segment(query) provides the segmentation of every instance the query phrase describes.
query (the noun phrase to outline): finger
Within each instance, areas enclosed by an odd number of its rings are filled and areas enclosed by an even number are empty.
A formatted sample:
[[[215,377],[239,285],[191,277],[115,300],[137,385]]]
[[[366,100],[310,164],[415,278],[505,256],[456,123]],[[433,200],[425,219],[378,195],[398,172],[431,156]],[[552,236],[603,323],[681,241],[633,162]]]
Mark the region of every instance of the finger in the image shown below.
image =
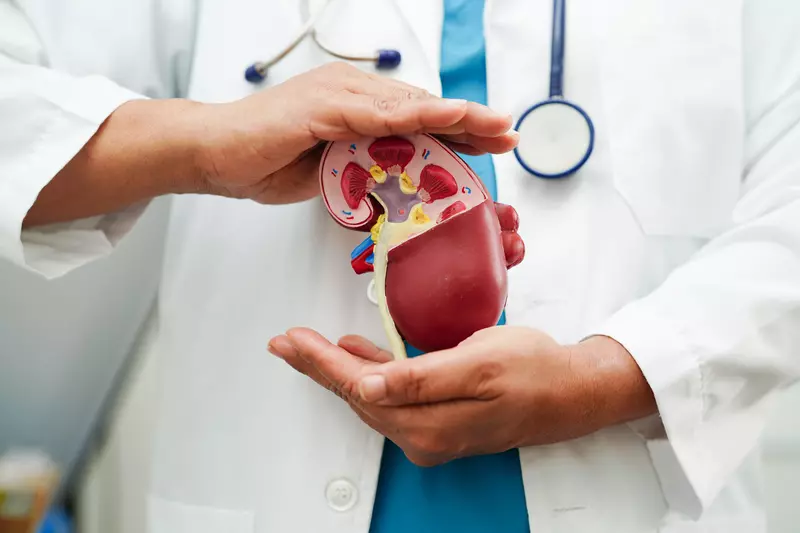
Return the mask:
[[[341,398],[342,396],[339,391],[320,373],[303,359],[299,355],[285,336],[280,336],[271,340],[268,347],[269,351],[282,359],[291,367],[298,372],[305,375],[324,388],[332,392]]]
[[[283,359],[297,355],[294,347],[285,335],[280,335],[271,339],[268,344],[268,351],[273,354]]]
[[[502,154],[512,150],[518,145],[519,133],[512,131],[496,137],[483,137],[475,135],[471,133],[464,133],[442,136],[447,140],[463,144],[469,145],[481,151],[496,154]]]
[[[464,125],[460,122],[455,124],[447,127],[439,128],[431,128],[426,132],[435,135],[440,136],[451,135],[455,135],[462,134],[466,133]]]
[[[358,388],[361,399],[367,403],[396,406],[442,402],[463,399],[489,400],[495,398],[497,394],[493,387],[502,370],[500,364],[494,360],[484,346],[478,343],[474,343],[438,352],[426,354],[415,358],[388,363],[368,369],[364,376],[359,379]]]
[[[505,256],[506,264],[509,269],[521,263],[525,255],[525,249],[524,242],[520,236],[514,232],[503,232],[501,235]]]
[[[517,231],[519,227],[519,217],[517,211],[511,206],[504,204],[495,202],[495,208],[502,231]]]
[[[324,149],[324,144],[312,150],[288,165],[273,173],[258,186],[254,188],[249,195],[251,199],[259,203],[276,205],[300,202],[314,197],[320,194],[320,190],[318,174],[319,170],[319,162]]]
[[[384,363],[392,361],[394,359],[391,353],[382,349],[367,339],[363,337],[355,335],[348,335],[339,339],[338,345],[352,354],[372,362],[379,363]]]
[[[461,121],[444,127],[430,127],[425,131],[432,134],[453,135],[464,134],[477,138],[507,137],[504,141],[497,142],[508,144],[509,131],[513,123],[512,116],[499,114],[488,107],[474,102],[468,102],[467,107],[467,112]],[[353,92],[370,96],[379,96],[397,101],[410,100],[440,99],[426,90],[400,81],[368,73],[364,79],[360,79],[349,88]],[[498,148],[498,152],[487,149],[482,150],[492,153],[504,153],[514,148],[519,140],[517,132],[511,132],[514,144],[509,148]],[[475,144],[468,140],[452,139],[463,144]]]
[[[497,419],[497,406],[492,402],[473,400],[458,400],[446,402],[414,406],[385,408],[404,412],[410,420],[404,421],[406,425],[401,438],[401,447],[412,462],[420,466],[431,466],[451,461],[457,458],[505,451],[502,441],[508,432],[503,431],[494,431],[490,421]],[[482,429],[476,431],[476,425]]]
[[[463,119],[452,125],[442,128],[431,128],[428,133],[445,136],[469,136],[473,138],[488,139],[503,137],[512,140],[503,142],[514,144],[509,148],[501,148],[500,154],[515,148],[519,140],[518,132],[511,130],[512,120],[510,116],[504,116],[493,111],[485,106],[471,102]],[[473,144],[468,140],[461,140],[454,138],[450,140],[464,144]]]
[[[336,94],[328,104],[322,106],[313,113],[309,129],[316,138],[330,141],[337,140],[351,139],[355,136],[364,136],[377,137],[418,133],[431,128],[448,127],[460,121],[467,112],[467,103],[462,100],[437,99],[399,100],[378,95],[364,95],[343,91]]]
[[[287,337],[301,358],[311,365],[335,387],[347,397],[359,399],[358,384],[366,363],[342,348],[330,342],[315,331],[305,328],[295,328],[287,331]]]
[[[368,426],[375,431],[388,438],[391,438],[390,431],[379,419],[369,416],[360,406],[356,401],[349,401],[348,403],[352,411]]]
[[[499,330],[505,332],[509,330],[509,326],[492,326],[494,327],[485,328],[477,331],[466,339],[460,342],[458,346],[463,346],[471,344],[479,344],[484,345],[497,339]]]
[[[441,139],[445,145],[446,145],[455,152],[467,155],[476,156],[482,155],[486,153],[467,144],[456,143],[448,141],[445,139]]]
[[[513,116],[501,114],[486,106],[473,102],[469,102],[466,113],[461,121],[464,126],[464,131],[482,137],[496,137],[504,134],[512,128],[513,124]]]
[[[364,73],[364,77],[354,78],[352,83],[347,84],[347,89],[354,93],[373,96],[378,95],[399,100],[410,100],[429,99],[438,98],[428,91],[422,88],[397,80],[371,73]]]
[[[467,107],[467,112],[462,120],[454,124],[439,128],[431,128],[426,132],[434,134],[471,134],[477,137],[498,137],[506,135],[512,126],[513,118],[509,115],[502,115],[488,107],[474,102],[468,102]],[[397,101],[410,100],[441,99],[424,89],[400,81],[370,73],[365,73],[365,77],[358,79],[348,87],[352,92],[369,96],[379,96]],[[463,141],[464,145],[472,143]]]

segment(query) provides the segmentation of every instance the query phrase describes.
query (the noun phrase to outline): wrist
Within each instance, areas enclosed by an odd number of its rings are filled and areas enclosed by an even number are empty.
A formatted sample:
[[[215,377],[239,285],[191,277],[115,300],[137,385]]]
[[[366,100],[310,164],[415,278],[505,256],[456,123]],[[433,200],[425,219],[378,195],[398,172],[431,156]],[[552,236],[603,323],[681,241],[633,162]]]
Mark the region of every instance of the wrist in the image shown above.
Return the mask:
[[[597,429],[629,422],[649,416],[657,412],[657,407],[653,393],[642,372],[632,355],[619,343],[610,337],[602,336],[593,336],[572,347],[581,381],[590,392],[587,396],[592,405],[588,408],[595,418],[593,422]]]
[[[129,140],[139,139],[137,154],[148,168],[147,173],[150,178],[147,196],[152,197],[171,194],[202,192],[202,173],[198,164],[202,141],[202,126],[199,117],[203,104],[183,99],[162,99],[158,100],[138,100],[129,102],[120,107],[109,119],[109,123],[117,122],[122,124],[130,136]],[[136,150],[138,144],[130,143],[131,148]]]

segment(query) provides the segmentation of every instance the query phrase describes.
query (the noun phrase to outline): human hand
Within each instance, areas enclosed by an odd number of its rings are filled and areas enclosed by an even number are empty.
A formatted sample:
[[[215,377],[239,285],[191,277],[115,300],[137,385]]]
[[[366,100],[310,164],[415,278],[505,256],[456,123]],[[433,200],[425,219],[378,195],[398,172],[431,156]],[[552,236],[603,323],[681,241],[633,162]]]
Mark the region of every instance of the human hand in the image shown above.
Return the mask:
[[[345,63],[331,63],[297,76],[279,85],[233,103],[211,105],[199,104],[193,108],[193,122],[200,133],[197,160],[200,178],[192,186],[193,192],[203,192],[238,198],[249,198],[261,203],[278,204],[302,201],[319,194],[317,167],[326,141],[420,133],[436,134],[457,151],[470,154],[508,152],[516,146],[518,135],[510,130],[513,118],[498,114],[479,104],[438,98],[421,89],[394,80],[363,72]]]
[[[621,345],[606,337],[595,337],[575,346],[562,346],[543,333],[529,328],[504,326],[480,331],[455,348],[400,361],[391,361],[391,355],[362,337],[346,336],[334,345],[312,330],[298,328],[270,340],[270,350],[294,368],[344,399],[365,423],[397,444],[412,462],[421,466],[433,466],[461,457],[502,452],[514,448],[560,442],[589,434],[602,428],[647,416],[656,410],[652,394],[637,365]]]

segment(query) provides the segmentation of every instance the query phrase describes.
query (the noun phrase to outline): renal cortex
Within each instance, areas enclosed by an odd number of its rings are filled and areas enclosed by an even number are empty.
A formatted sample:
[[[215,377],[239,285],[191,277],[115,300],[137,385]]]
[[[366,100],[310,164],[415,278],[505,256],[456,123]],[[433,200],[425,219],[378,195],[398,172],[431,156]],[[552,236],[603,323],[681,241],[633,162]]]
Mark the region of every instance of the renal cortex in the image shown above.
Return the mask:
[[[351,252],[351,265],[357,274],[374,272],[377,301],[392,353],[397,360],[407,356],[403,339],[425,352],[453,347],[476,331],[496,324],[502,312],[507,293],[507,274],[500,230],[492,200],[478,177],[458,156],[430,135],[407,136],[329,143],[323,156],[320,169],[322,195],[327,209],[336,222],[349,229],[369,232],[368,237]]]

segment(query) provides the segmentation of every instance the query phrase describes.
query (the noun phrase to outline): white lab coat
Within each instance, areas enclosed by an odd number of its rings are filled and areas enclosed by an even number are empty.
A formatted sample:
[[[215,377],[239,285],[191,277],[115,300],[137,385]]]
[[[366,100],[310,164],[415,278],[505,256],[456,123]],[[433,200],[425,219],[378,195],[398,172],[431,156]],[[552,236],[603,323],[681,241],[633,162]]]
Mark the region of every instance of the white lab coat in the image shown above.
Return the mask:
[[[567,343],[595,333],[609,334],[630,349],[654,390],[661,416],[564,443],[520,450],[531,529],[535,533],[756,533],[766,531],[758,469],[758,441],[775,392],[795,378],[800,340],[800,33],[800,4],[794,0],[572,0],[569,5],[566,92],[593,116],[598,132],[594,156],[579,176],[563,181],[543,181],[527,175],[510,155],[495,157],[500,201],[516,206],[529,255],[510,275],[507,322],[541,329]],[[149,516],[150,533],[367,533],[384,439],[362,424],[340,400],[266,353],[266,340],[292,326],[307,325],[332,338],[354,332],[384,342],[378,314],[365,295],[368,279],[351,273],[347,254],[362,236],[336,226],[318,200],[278,207],[213,197],[185,196],[175,199],[160,293],[160,325],[156,346],[165,368]],[[83,144],[114,108],[130,98],[183,96],[204,101],[229,101],[259,90],[243,81],[243,67],[281,48],[303,23],[297,1],[209,0],[154,0],[146,2],[19,0],[17,18],[8,3],[1,18],[0,44],[7,57],[0,78],[0,254],[23,267],[54,277],[109,253],[141,213],[141,205],[114,215],[20,233],[21,220],[40,190]],[[437,93],[442,5],[427,0],[339,0],[337,14],[322,21],[321,39],[345,52],[396,46],[405,56],[396,76]],[[489,0],[485,16],[489,104],[517,116],[547,92],[550,43],[551,0]],[[307,42],[269,73],[275,84],[331,59]],[[58,73],[30,64],[51,65]]]

